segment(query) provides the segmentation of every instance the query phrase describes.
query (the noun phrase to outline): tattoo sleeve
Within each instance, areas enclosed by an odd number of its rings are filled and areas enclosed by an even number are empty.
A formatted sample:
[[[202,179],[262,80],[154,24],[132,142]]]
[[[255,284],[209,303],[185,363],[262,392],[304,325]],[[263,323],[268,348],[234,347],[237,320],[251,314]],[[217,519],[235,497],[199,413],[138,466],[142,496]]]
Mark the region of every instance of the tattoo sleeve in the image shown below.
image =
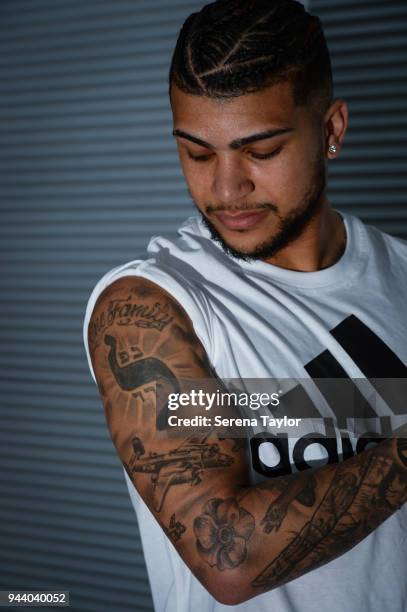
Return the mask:
[[[246,445],[223,437],[218,438],[213,432],[173,439],[158,436],[166,417],[167,405],[157,405],[157,386],[169,393],[177,392],[183,379],[215,379],[215,374],[189,319],[182,307],[163,289],[143,278],[125,277],[110,285],[101,295],[94,309],[87,333],[92,361],[105,412],[107,424],[117,452],[129,477],[160,526],[191,570],[209,592],[221,603],[237,604],[267,590],[273,589],[342,555],[355,546],[402,506],[407,499],[407,436],[387,440],[343,462],[274,479],[256,486],[250,486]]]

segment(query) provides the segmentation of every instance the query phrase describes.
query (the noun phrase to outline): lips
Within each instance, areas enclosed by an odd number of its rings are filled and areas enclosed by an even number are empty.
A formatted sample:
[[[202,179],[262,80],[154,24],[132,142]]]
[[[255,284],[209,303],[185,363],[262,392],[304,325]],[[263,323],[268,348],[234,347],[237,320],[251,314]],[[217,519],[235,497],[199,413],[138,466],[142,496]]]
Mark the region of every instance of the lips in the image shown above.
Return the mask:
[[[258,211],[251,211],[234,213],[221,211],[215,214],[216,218],[226,227],[231,230],[244,229],[248,229],[253,227],[265,219],[269,211],[267,210],[262,210]]]

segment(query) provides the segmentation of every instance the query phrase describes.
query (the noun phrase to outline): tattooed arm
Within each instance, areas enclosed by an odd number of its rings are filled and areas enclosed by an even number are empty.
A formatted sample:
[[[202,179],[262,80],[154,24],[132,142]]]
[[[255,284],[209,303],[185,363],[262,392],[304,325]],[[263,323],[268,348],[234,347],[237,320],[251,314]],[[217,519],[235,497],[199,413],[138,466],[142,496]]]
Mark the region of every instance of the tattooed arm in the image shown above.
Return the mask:
[[[407,449],[403,440],[390,439],[339,464],[330,464],[314,470],[277,478],[265,484],[250,486],[246,449],[233,440],[217,439],[213,433],[203,437],[163,438],[157,430],[155,388],[160,385],[167,393],[179,391],[181,379],[213,379],[216,388],[216,377],[189,318],[178,302],[157,285],[143,278],[125,277],[113,283],[99,296],[90,321],[88,336],[92,362],[104,406],[108,426],[118,454],[132,482],[158,522],[192,572],[218,601],[228,604],[236,604],[285,583],[334,559],[352,548],[404,504],[407,499]],[[161,407],[161,421],[166,411]]]

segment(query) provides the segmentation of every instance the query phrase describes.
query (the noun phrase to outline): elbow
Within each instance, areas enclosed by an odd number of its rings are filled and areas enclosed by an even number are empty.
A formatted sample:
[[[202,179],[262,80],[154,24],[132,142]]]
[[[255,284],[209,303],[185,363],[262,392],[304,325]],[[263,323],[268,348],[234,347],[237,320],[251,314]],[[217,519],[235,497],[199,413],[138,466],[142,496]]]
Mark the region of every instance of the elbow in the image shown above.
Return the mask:
[[[246,601],[246,599],[240,596],[240,594],[235,592],[234,593],[232,589],[226,588],[221,590],[213,589],[209,591],[212,597],[220,604],[228,606],[236,606]]]
[[[245,602],[253,597],[255,594],[250,592],[249,585],[246,584],[247,580],[247,575],[245,576],[239,572],[239,574],[232,577],[227,575],[217,576],[216,580],[212,580],[203,585],[205,588],[216,601],[221,604],[231,606],[235,606]]]
[[[214,599],[220,604],[233,607],[246,602],[249,598],[242,597],[237,594],[227,590],[217,595],[213,595]]]

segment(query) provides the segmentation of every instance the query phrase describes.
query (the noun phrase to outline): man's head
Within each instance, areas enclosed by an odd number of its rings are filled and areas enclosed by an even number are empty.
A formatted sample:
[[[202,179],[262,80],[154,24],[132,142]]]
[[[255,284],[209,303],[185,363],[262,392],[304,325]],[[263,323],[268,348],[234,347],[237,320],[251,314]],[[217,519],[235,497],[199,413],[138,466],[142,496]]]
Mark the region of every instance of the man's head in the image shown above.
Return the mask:
[[[302,4],[293,0],[219,0],[187,18],[178,39],[170,67],[170,95],[181,165],[191,194],[213,236],[234,256],[268,259],[301,235],[325,203],[326,155],[327,144],[341,143],[346,127],[346,106],[341,102],[332,102],[332,79],[329,53],[319,20],[306,12]]]

